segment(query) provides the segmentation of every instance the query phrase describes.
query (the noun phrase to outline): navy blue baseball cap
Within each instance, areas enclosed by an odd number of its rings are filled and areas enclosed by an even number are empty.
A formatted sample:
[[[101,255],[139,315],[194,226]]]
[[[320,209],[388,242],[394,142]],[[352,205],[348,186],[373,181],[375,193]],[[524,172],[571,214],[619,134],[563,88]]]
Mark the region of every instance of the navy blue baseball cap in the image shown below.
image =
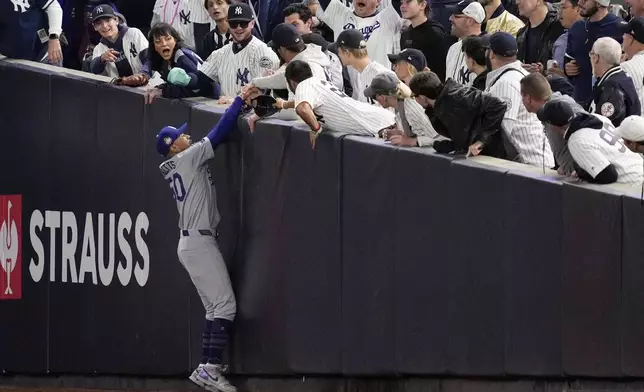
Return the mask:
[[[180,127],[176,128],[172,126],[167,126],[162,129],[157,135],[157,139],[156,143],[157,147],[157,151],[163,156],[166,157],[168,154],[172,145],[182,134],[186,133],[188,126],[187,122]]]
[[[505,57],[509,57],[516,56],[518,52],[518,48],[517,43],[515,37],[508,33],[499,31],[492,34],[489,39],[489,47],[491,51],[495,54],[499,56]]]
[[[567,103],[559,100],[547,102],[544,106],[537,111],[537,117],[541,122],[556,126],[562,127],[569,124],[575,116],[572,107]]]
[[[229,6],[228,12],[228,16],[227,20],[232,21],[249,22],[254,20],[253,12],[249,5],[244,3],[236,3]]]
[[[274,28],[272,32],[272,48],[287,47],[293,47],[303,43],[302,38],[300,34],[294,26],[290,24],[281,23]]]
[[[100,4],[94,8],[91,15],[91,19],[92,23],[96,22],[98,19],[105,18],[118,18],[114,10],[110,5],[106,4]]]
[[[427,66],[427,61],[425,56],[421,51],[416,49],[409,48],[404,50],[397,54],[389,54],[387,55],[390,62],[393,64],[397,63],[399,61],[405,61],[409,63],[416,68],[417,72],[422,72]]]
[[[620,28],[622,33],[631,35],[635,40],[641,43],[644,43],[644,17],[638,16],[632,18],[629,22],[620,22]]]
[[[355,49],[357,50],[366,48],[367,44],[363,34],[360,30],[354,29],[348,29],[343,31],[339,34],[335,43],[329,45],[328,49],[332,52],[337,54],[339,48],[350,49]]]

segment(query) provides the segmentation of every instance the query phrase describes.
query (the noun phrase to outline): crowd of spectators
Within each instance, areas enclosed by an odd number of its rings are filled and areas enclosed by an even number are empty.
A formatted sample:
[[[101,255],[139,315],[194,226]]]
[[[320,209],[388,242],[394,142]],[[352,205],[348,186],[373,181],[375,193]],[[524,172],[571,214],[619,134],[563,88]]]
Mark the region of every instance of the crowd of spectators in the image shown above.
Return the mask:
[[[611,0],[465,0],[431,5],[427,0],[265,0],[158,0],[151,2],[92,0],[7,0],[0,3],[0,54],[11,58],[35,61],[107,76],[125,85],[146,88],[146,102],[152,105],[156,97],[176,99],[203,96],[228,105],[240,92],[275,96],[277,113],[271,117],[308,123],[314,139],[321,130],[378,137],[397,146],[431,148],[442,154],[487,155],[556,170],[561,174],[596,183],[643,183],[644,118],[644,0],[628,0],[622,5],[611,4]],[[248,118],[252,131],[262,118],[252,113]]]

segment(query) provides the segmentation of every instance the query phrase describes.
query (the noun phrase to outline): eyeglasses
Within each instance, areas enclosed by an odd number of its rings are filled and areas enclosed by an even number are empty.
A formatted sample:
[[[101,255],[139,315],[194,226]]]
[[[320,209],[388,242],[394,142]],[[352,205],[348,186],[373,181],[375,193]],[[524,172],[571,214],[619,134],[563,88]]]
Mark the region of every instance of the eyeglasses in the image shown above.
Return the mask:
[[[230,23],[229,21],[229,26],[233,29],[237,29],[235,28],[240,27],[244,29],[248,27],[249,23],[248,21],[231,21]]]

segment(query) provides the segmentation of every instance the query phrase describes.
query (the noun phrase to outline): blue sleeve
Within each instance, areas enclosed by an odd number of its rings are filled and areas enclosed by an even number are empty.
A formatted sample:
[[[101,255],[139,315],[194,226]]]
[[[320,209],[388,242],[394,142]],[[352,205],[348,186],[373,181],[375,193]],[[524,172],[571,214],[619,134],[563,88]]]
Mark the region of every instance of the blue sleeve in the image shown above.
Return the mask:
[[[152,69],[151,71],[151,66],[150,61],[149,59],[145,59],[147,60],[143,63],[142,70],[141,72],[149,76],[150,77],[152,77],[153,73]],[[147,56],[147,53],[146,54]]]
[[[207,136],[211,143],[213,150],[231,133],[237,128],[237,119],[243,103],[241,97],[237,96],[231,105],[226,111],[215,127],[209,132]]]
[[[106,64],[101,61],[101,57],[97,57],[93,59],[92,58],[90,65],[90,70],[95,74],[101,74],[105,71]]]
[[[139,54],[139,58],[142,64],[143,64],[143,68],[141,69],[145,70],[146,68],[148,57],[148,48],[144,48]]]

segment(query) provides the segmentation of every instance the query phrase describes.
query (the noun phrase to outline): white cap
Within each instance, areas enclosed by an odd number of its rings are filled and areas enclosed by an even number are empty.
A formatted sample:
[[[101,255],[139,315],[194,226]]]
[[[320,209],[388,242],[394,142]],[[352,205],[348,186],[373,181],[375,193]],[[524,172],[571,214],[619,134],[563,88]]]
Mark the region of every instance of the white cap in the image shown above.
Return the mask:
[[[478,23],[482,24],[486,17],[485,11],[483,7],[480,3],[476,2],[472,2],[463,9],[462,14],[472,18]]]
[[[631,115],[622,121],[619,127],[617,127],[615,131],[616,135],[626,140],[636,142],[644,142],[644,117],[637,115]]]
[[[606,7],[610,6],[610,0],[597,0],[597,4],[598,3],[603,6]]]

